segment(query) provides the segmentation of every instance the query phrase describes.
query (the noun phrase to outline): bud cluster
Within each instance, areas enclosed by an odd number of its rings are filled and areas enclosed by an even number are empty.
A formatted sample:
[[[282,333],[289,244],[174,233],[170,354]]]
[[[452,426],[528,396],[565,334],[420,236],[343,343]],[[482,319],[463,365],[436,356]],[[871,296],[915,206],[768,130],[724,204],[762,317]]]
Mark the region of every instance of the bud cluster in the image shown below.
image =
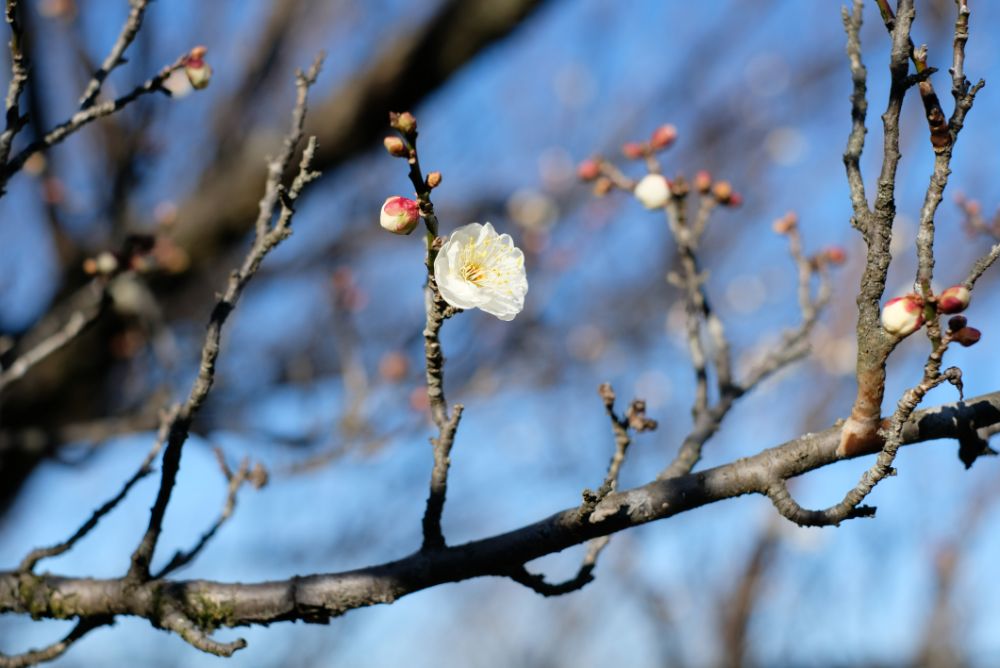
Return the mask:
[[[925,301],[920,295],[912,293],[901,297],[890,299],[884,306],[882,312],[882,326],[888,333],[898,337],[904,337],[919,329],[924,324]],[[932,296],[929,300],[937,314],[947,315],[960,313],[968,307],[971,299],[971,291],[965,285],[956,285],[946,289],[936,296]],[[963,316],[956,315],[949,320],[948,326],[951,339],[966,347],[978,341],[981,333],[975,328],[967,327],[967,319]]]

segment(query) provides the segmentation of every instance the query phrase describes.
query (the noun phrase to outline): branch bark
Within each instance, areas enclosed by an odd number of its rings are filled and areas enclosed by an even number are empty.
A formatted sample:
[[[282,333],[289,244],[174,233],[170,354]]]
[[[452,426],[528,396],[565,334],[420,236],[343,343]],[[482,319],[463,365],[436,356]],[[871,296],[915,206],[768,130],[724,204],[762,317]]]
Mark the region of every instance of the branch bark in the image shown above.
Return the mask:
[[[179,612],[203,634],[223,625],[230,627],[298,620],[320,624],[356,608],[395,601],[403,596],[441,584],[486,576],[506,576],[525,562],[601,536],[673,516],[701,506],[749,494],[764,494],[775,475],[787,480],[838,461],[839,425],[820,432],[807,434],[753,456],[693,474],[651,482],[643,486],[606,496],[589,515],[573,507],[511,532],[430,552],[418,551],[397,561],[341,573],[297,576],[287,580],[244,584],[197,580],[130,582],[125,578],[109,579],[74,578],[18,572],[0,572],[0,613],[30,614],[39,618],[101,618],[120,615],[143,617],[158,627],[170,625],[168,617]],[[970,432],[1000,424],[1000,391],[917,412],[902,430],[902,443],[911,444],[943,438],[959,438]]]

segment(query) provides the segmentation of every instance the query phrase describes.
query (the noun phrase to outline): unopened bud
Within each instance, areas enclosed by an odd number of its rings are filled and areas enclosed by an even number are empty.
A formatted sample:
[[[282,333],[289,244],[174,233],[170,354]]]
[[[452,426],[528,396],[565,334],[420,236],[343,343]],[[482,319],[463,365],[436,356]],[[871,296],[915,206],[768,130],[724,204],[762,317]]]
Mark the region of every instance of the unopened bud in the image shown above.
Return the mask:
[[[613,183],[608,177],[600,177],[594,181],[593,194],[596,196],[601,197],[609,193],[613,187]]]
[[[963,328],[967,325],[968,321],[966,317],[961,315],[956,315],[949,319],[948,323],[948,327],[950,331],[954,332],[959,330]]]
[[[408,112],[396,113],[398,112],[390,112],[390,126],[399,131],[405,134],[411,134],[415,132],[417,128],[417,122],[412,113]]]
[[[597,159],[587,159],[580,163],[577,168],[577,175],[580,180],[585,181],[591,181],[596,179],[600,174],[600,165]]]
[[[667,179],[659,174],[648,174],[640,180],[634,189],[633,193],[646,209],[654,209],[663,208],[669,200],[670,196],[670,185]]]
[[[736,208],[742,205],[743,201],[743,196],[737,192],[733,192],[730,196],[727,201],[723,202],[727,207]]]
[[[655,150],[661,150],[670,146],[677,139],[677,130],[675,126],[671,124],[663,124],[654,131],[650,140],[651,147]]]
[[[695,175],[693,183],[695,189],[702,194],[706,194],[710,192],[712,185],[712,179],[710,173],[705,170],[700,170]]]
[[[689,193],[690,189],[688,184],[682,176],[678,176],[672,181],[668,181],[669,186],[672,194],[677,197],[684,197]]]
[[[628,142],[622,146],[622,154],[628,159],[642,159],[646,154],[646,148],[644,144],[637,142]]]
[[[197,46],[192,49],[186,57],[184,61],[184,71],[192,87],[196,89],[203,89],[208,85],[212,74],[212,68],[204,61],[204,56],[207,51],[206,47],[202,46]]]
[[[420,216],[419,207],[416,201],[400,196],[393,196],[386,199],[382,207],[380,217],[380,223],[383,228],[393,233],[404,235],[410,234],[416,227],[419,222]]]
[[[435,188],[439,186],[442,180],[442,176],[440,171],[433,171],[427,174],[426,181],[427,187],[431,189]]]
[[[978,342],[981,337],[981,331],[972,327],[963,327],[952,334],[952,339],[964,347],[968,347]]]
[[[937,309],[940,313],[947,314],[959,313],[966,309],[971,299],[971,293],[969,289],[962,285],[957,285],[946,289],[938,296],[937,305]]]
[[[731,184],[726,181],[720,181],[713,184],[712,193],[719,203],[725,204],[729,201],[733,194],[733,190]]]
[[[847,255],[844,249],[838,246],[834,246],[826,249],[823,253],[823,255],[828,263],[836,265],[841,265],[845,263]]]
[[[775,232],[779,234],[787,234],[795,228],[798,222],[798,218],[795,212],[790,211],[773,223],[772,227]]]
[[[396,157],[408,157],[408,151],[402,139],[391,134],[390,136],[386,136],[383,143],[385,148],[390,155]]]
[[[883,327],[890,335],[902,338],[918,330],[922,325],[924,321],[922,301],[918,295],[912,294],[891,299],[883,306],[881,318]]]

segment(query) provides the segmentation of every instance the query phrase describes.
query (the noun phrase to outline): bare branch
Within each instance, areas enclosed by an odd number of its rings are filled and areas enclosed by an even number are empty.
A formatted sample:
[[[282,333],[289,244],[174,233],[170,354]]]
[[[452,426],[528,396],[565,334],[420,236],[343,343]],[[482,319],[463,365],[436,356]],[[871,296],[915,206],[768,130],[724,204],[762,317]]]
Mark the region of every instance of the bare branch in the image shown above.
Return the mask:
[[[192,562],[232,515],[235,509],[238,491],[244,482],[250,482],[258,489],[267,483],[267,474],[259,463],[251,470],[249,458],[243,459],[236,472],[230,470],[225,461],[224,454],[221,449],[216,448],[215,453],[221,469],[227,481],[227,493],[223,508],[216,520],[191,549],[185,552],[177,551],[168,563],[154,575],[151,579],[158,580]]]
[[[127,495],[133,486],[152,472],[152,464],[156,459],[166,440],[169,426],[178,413],[180,406],[176,405],[161,416],[161,424],[154,444],[133,476],[129,478],[118,493],[93,512],[90,518],[81,525],[74,534],[64,541],[49,547],[35,549],[26,556],[19,565],[18,570],[24,572],[31,572],[41,559],[57,556],[70,550],[76,543],[87,535],[95,528],[102,518],[113,510]]]
[[[616,396],[610,384],[604,382],[598,390],[610,421],[615,439],[615,451],[610,461],[604,482],[595,494],[590,490],[584,491],[584,504],[579,510],[588,515],[601,500],[617,489],[620,470],[631,442],[630,429],[637,432],[654,431],[659,424],[646,416],[646,403],[640,399],[633,400],[623,417],[618,415],[614,407]],[[591,540],[586,554],[575,576],[561,583],[555,584],[546,583],[544,576],[530,573],[522,563],[508,574],[511,579],[545,596],[563,595],[580,589],[594,579],[592,574],[600,554],[610,541],[610,536],[601,536]]]
[[[290,580],[252,584],[232,584],[202,581],[149,581],[137,584],[125,578],[114,579],[68,578],[48,574],[39,576],[15,572],[0,573],[0,612],[27,613],[40,617],[131,615],[146,618],[158,625],[165,609],[180,611],[202,629],[295,620],[322,622],[358,607],[392,602],[405,595],[444,583],[491,575],[506,577],[521,564],[583,542],[652,521],[664,519],[707,504],[752,493],[766,494],[776,477],[786,480],[841,460],[837,453],[840,429],[835,426],[820,432],[807,434],[753,456],[693,474],[653,482],[636,488],[607,495],[589,515],[573,507],[511,532],[432,552],[420,551],[397,561],[348,572],[295,577]],[[901,428],[901,443],[917,443],[943,438],[957,438],[968,431],[1000,424],[1000,391],[960,402],[915,412]]]
[[[0,372],[0,394],[9,385],[26,375],[32,368],[65,346],[81,334],[100,317],[109,303],[106,282],[101,279],[95,279],[86,290],[89,294],[86,298],[88,302],[72,313],[60,329],[14,360],[8,368]]]
[[[122,55],[135,38],[141,27],[144,14],[149,0],[130,0],[131,9],[124,25],[110,52],[93,76],[80,99],[79,103],[80,109],[86,109],[93,105],[100,92],[103,82],[115,68],[126,62]]]
[[[22,654],[10,656],[0,654],[0,668],[23,668],[54,660],[62,655],[78,640],[94,629],[113,623],[113,617],[96,616],[78,622],[76,626],[61,640],[42,649],[29,651]]]
[[[54,128],[16,154],[0,171],[0,193],[2,193],[11,177],[20,170],[31,156],[41,151],[46,150],[59,143],[88,124],[118,111],[137,99],[149,93],[160,92],[170,95],[163,85],[164,81],[175,71],[181,69],[186,62],[187,54],[184,54],[172,63],[164,67],[154,76],[128,93],[116,99],[97,104],[93,104],[79,111],[67,120]]]
[[[21,10],[18,0],[6,0],[5,15],[5,20],[10,28],[11,34],[9,45],[11,64],[11,79],[9,83],[5,103],[6,126],[0,137],[0,165],[6,165],[14,138],[20,130],[24,127],[26,119],[21,115],[19,108],[19,100],[28,80],[28,63],[22,46],[23,34],[23,29],[18,15]]]
[[[132,556],[128,577],[130,581],[144,581],[150,578],[150,565],[179,468],[182,448],[187,439],[192,421],[206,399],[214,383],[216,362],[220,349],[222,327],[235,306],[246,285],[257,271],[265,256],[279,243],[291,234],[290,225],[294,211],[293,205],[305,185],[319,174],[311,170],[310,163],[315,151],[315,138],[310,139],[304,152],[298,173],[287,191],[270,181],[282,178],[282,172],[271,167],[287,162],[301,139],[308,91],[318,75],[322,60],[320,54],[307,73],[297,72],[297,100],[292,115],[292,125],[283,147],[283,153],[269,164],[269,183],[261,202],[255,238],[240,268],[231,274],[226,291],[217,302],[212,312],[202,352],[198,375],[185,402],[170,424],[160,486],[151,514],[148,528]],[[268,222],[280,200],[280,213],[275,223],[261,234],[261,220]]]
[[[867,235],[868,202],[860,166],[860,160],[864,147],[865,136],[867,132],[866,121],[868,104],[867,99],[867,72],[861,58],[860,34],[864,0],[854,0],[853,10],[849,13],[845,6],[842,10],[842,17],[847,38],[847,52],[850,64],[853,85],[851,99],[851,109],[852,125],[843,159],[847,173],[854,215],[852,222]]]

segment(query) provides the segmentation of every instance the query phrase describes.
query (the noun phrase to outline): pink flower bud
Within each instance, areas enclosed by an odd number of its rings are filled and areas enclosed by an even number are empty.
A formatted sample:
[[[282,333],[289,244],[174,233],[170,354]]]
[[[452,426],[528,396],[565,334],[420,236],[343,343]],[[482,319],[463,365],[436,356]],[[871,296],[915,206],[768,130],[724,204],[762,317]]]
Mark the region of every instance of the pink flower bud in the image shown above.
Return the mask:
[[[393,196],[386,199],[382,207],[380,217],[380,223],[383,228],[395,234],[408,235],[416,228],[420,219],[419,205],[416,201],[400,196]]]
[[[664,124],[657,128],[653,133],[650,142],[651,147],[656,150],[661,150],[670,146],[677,139],[677,130],[675,126],[671,124]]]
[[[642,159],[646,154],[646,147],[644,144],[637,142],[628,142],[622,146],[622,154],[628,159]]]
[[[842,247],[834,246],[826,249],[823,253],[824,257],[830,264],[841,265],[845,263],[846,259],[846,252]]]
[[[398,157],[408,157],[408,151],[402,139],[396,136],[390,135],[384,138],[384,146],[386,150],[391,156]]]
[[[594,159],[587,159],[580,163],[577,169],[577,175],[580,180],[585,181],[591,181],[597,178],[600,174],[600,165],[598,161]]]
[[[728,203],[733,194],[733,190],[731,184],[726,181],[720,181],[715,183],[712,189],[713,194],[720,204],[724,204]]]
[[[981,331],[972,327],[963,327],[952,334],[954,342],[955,341],[964,347],[968,347],[978,342],[981,337]]]
[[[937,309],[940,313],[949,314],[958,313],[966,309],[971,299],[971,293],[969,289],[961,285],[957,285],[946,289],[938,296]]]
[[[654,209],[663,208],[667,203],[670,197],[670,183],[666,178],[659,174],[648,174],[639,181],[636,185],[633,192],[635,196],[643,205],[646,209]]]
[[[699,170],[694,177],[694,186],[696,190],[702,194],[706,194],[710,192],[712,185],[712,181],[711,174],[705,170]]]
[[[891,335],[902,338],[918,330],[924,322],[922,299],[917,295],[911,294],[906,296],[890,299],[883,308],[881,317],[883,328]]]
[[[212,69],[204,60],[204,56],[207,50],[205,46],[198,46],[193,48],[185,58],[184,63],[184,71],[192,87],[196,89],[203,89],[208,85],[212,74]]]
[[[737,192],[733,192],[728,199],[724,204],[732,208],[736,208],[742,205],[743,201],[743,196]]]

